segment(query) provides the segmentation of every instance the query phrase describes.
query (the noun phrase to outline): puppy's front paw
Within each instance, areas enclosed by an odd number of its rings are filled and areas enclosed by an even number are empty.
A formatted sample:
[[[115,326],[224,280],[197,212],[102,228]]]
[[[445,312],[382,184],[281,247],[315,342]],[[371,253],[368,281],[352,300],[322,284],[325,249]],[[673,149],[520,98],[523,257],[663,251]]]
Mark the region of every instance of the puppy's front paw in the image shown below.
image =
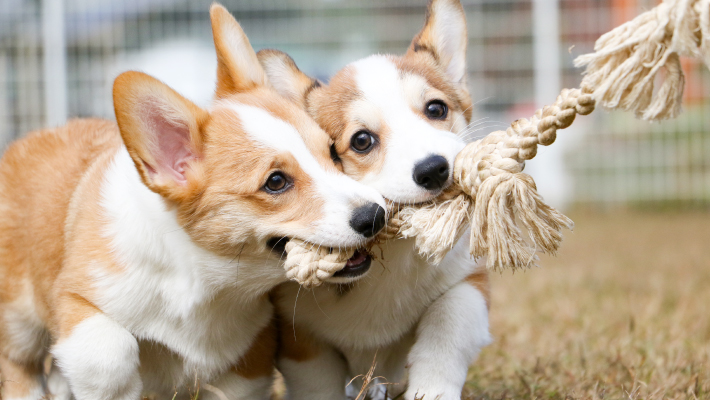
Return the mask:
[[[405,394],[404,399],[407,400],[461,400],[461,390],[456,388],[445,388],[421,388],[417,389],[413,388],[409,388]]]

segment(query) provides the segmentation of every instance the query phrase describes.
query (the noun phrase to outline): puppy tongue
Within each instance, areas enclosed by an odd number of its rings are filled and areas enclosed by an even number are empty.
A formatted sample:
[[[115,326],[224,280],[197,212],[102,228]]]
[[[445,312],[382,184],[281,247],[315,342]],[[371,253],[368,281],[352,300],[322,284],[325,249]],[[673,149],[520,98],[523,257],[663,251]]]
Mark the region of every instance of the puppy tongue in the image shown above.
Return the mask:
[[[363,262],[364,262],[367,257],[367,253],[365,251],[361,250],[357,250],[354,254],[346,263],[346,267],[351,266],[358,265]]]

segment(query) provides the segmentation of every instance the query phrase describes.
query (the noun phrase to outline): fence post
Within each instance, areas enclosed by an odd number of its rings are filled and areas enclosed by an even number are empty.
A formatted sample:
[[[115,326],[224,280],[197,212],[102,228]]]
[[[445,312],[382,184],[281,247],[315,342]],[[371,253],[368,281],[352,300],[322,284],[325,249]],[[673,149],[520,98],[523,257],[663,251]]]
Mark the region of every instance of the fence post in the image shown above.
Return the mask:
[[[44,96],[45,102],[46,126],[53,127],[62,125],[66,122],[68,110],[67,101],[66,38],[63,0],[43,0],[42,9],[43,51],[43,77],[45,92]]]
[[[560,59],[559,10],[558,0],[533,0],[533,44],[534,66],[534,78],[535,100],[537,108],[553,102],[561,89],[560,78]]]
[[[9,95],[8,92],[8,58],[4,52],[5,51],[0,51],[0,155],[4,151],[6,143],[12,140],[10,129],[10,106],[8,100]]]
[[[559,26],[559,0],[533,0],[532,9],[535,107],[539,108],[547,104],[553,103],[561,89],[560,37]],[[527,170],[535,179],[540,192],[550,204],[562,209],[566,208],[572,200],[572,187],[574,183],[570,174],[564,164],[564,155],[568,147],[569,139],[570,132],[566,130],[558,136],[555,146],[545,147],[538,150],[544,153],[544,157],[539,157],[529,163]]]

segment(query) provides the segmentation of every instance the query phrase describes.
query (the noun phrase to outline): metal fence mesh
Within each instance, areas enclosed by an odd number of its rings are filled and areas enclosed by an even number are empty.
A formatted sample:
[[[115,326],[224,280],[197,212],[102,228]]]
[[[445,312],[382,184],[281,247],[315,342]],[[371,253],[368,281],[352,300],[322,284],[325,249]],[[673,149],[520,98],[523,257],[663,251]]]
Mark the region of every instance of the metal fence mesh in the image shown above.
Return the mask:
[[[600,206],[646,204],[680,206],[708,206],[710,202],[710,73],[699,63],[684,62],[687,79],[685,111],[678,120],[650,125],[625,114],[598,112],[560,134],[561,164],[549,165],[533,160],[530,166],[544,193],[563,186],[571,189],[552,203]],[[66,47],[66,106],[68,117],[113,117],[110,90],[113,78],[125,69],[139,69],[155,75],[198,103],[207,104],[213,89],[215,65],[208,11],[211,0],[62,0]],[[424,21],[425,0],[285,0],[279,1],[233,0],[222,2],[239,19],[255,48],[275,47],[290,53],[304,71],[325,80],[349,61],[377,52],[402,53]],[[464,0],[469,30],[468,81],[476,106],[475,116],[481,120],[480,135],[507,125],[513,119],[527,116],[534,110],[535,102],[532,2],[519,0]],[[52,63],[45,59],[42,36],[48,20],[42,11],[47,0],[0,0],[0,137],[4,143],[47,124],[45,80],[52,79]],[[568,87],[579,85],[580,72],[571,65],[575,56],[591,50],[596,37],[655,4],[652,0],[559,0],[561,83]],[[566,178],[550,171],[563,165]]]

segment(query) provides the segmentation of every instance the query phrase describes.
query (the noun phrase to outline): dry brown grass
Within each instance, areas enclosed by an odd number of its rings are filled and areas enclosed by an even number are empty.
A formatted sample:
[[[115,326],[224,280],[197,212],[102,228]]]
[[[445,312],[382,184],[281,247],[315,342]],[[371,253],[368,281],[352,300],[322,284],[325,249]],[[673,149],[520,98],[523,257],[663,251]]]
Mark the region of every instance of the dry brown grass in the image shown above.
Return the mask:
[[[626,213],[598,215],[572,215],[577,225],[574,233],[568,234],[558,257],[544,257],[541,268],[521,273],[494,276],[491,321],[495,343],[484,350],[476,364],[470,369],[463,399],[710,399],[710,214],[697,213],[669,214]],[[283,398],[283,383],[278,383],[276,399]]]
[[[470,399],[710,399],[710,214],[697,213],[667,214],[626,213],[601,215],[572,215],[576,222],[575,232],[568,234],[558,257],[541,259],[542,268],[512,275],[508,273],[494,277],[491,322],[495,343],[485,349],[477,362],[470,370],[464,398]]]

